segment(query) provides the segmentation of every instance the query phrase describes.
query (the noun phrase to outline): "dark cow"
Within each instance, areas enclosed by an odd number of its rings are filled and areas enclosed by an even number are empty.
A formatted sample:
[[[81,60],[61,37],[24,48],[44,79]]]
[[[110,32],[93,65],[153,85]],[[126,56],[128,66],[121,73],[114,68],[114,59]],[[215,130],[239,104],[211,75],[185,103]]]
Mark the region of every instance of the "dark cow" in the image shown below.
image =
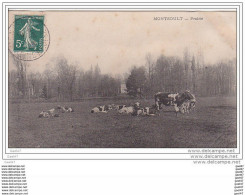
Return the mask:
[[[176,99],[179,95],[178,93],[174,94],[161,92],[157,92],[159,93],[156,93],[154,97],[155,99],[155,105],[158,111],[161,107],[162,109],[162,105],[169,106],[173,106],[175,104],[176,100]]]
[[[179,94],[179,93],[174,94],[161,92],[156,93],[154,97],[155,99],[155,104],[158,111],[161,107],[162,109],[162,105],[169,106],[174,106],[175,108],[176,114],[181,110],[179,109],[182,104],[187,101],[190,103],[187,109],[190,110],[190,109],[195,107],[196,100],[194,95],[191,94],[189,90],[187,90],[184,92]]]

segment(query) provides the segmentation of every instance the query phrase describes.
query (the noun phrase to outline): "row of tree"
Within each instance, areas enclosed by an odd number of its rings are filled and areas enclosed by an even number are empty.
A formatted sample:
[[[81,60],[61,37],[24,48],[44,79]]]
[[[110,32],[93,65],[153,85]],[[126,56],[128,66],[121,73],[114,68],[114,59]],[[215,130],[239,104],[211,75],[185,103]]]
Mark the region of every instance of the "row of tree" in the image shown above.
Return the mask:
[[[155,59],[149,54],[146,55],[146,62],[144,66],[131,68],[129,75],[126,76],[124,80],[119,76],[116,78],[106,74],[102,74],[98,65],[95,66],[86,71],[78,69],[78,65],[71,64],[64,58],[58,58],[54,64],[53,68],[48,67],[43,73],[36,73],[28,72],[27,64],[14,58],[13,62],[15,65],[16,69],[9,72],[9,98],[39,98],[63,100],[72,100],[87,97],[104,97],[115,96],[121,93],[122,84],[126,83],[128,95],[152,98],[154,94],[159,91],[175,93],[188,89],[197,96],[236,95],[236,60],[225,61],[214,64],[205,64],[203,55],[200,53],[196,56],[190,55],[187,49],[183,53],[183,58],[175,57],[169,57],[162,55]]]
[[[14,62],[16,69],[9,72],[9,98],[27,98],[31,99],[36,98],[41,98],[50,99],[54,98],[58,100],[71,100],[87,97],[97,97],[99,96],[104,97],[115,96],[120,93],[121,82],[120,78],[115,78],[111,76],[106,74],[102,74],[98,65],[96,65],[93,69],[92,65],[88,71],[78,70],[77,66],[68,63],[68,62],[65,58],[61,58],[56,61],[54,68],[45,70],[43,73],[36,72],[38,73],[27,72],[27,64],[22,61],[16,60]]]
[[[183,57],[184,58],[161,56],[154,60],[150,54],[146,55],[146,65],[139,67],[133,67],[126,82],[127,89],[129,94],[135,96],[139,96],[152,97],[157,91],[176,93],[188,89],[198,96],[236,95],[236,60],[223,61],[216,64],[205,64],[203,55],[200,53],[196,56],[189,54],[188,50],[185,50]]]

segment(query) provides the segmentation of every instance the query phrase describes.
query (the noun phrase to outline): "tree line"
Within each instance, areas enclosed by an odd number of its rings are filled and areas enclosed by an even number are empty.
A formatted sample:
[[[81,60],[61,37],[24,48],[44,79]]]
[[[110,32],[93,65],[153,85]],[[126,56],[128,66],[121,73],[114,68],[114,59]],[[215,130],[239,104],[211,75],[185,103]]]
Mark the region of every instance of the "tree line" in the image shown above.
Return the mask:
[[[182,59],[178,57],[169,57],[162,55],[155,60],[153,59],[151,54],[146,54],[146,65],[139,67],[133,67],[130,72],[128,79],[126,81],[127,90],[129,95],[143,97],[152,97],[157,91],[174,93],[189,90],[197,96],[213,96],[224,95],[231,96],[236,94],[236,60],[231,60],[221,61],[215,64],[205,64],[203,55],[200,53],[196,56],[190,54],[187,48],[184,52]]]
[[[191,55],[186,48],[182,58],[178,57],[171,57],[162,55],[154,60],[151,54],[147,54],[145,60],[145,64],[141,66],[133,66],[123,80],[121,75],[114,77],[108,74],[102,74],[99,65],[91,66],[89,70],[82,70],[78,64],[72,64],[62,57],[58,58],[52,67],[46,64],[46,71],[34,73],[28,71],[28,65],[24,62],[14,58],[13,62],[16,69],[9,71],[8,75],[9,83],[9,98],[32,99],[38,99],[42,98],[50,100],[54,99],[58,101],[72,100],[90,97],[111,97],[119,95],[122,89],[122,84],[125,83],[128,95],[136,97],[152,98],[155,93],[160,91],[174,93],[183,91],[188,89],[197,96],[236,95],[236,60],[229,60],[223,61],[213,64],[205,64],[203,54]]]
[[[26,71],[28,70],[27,64],[25,62],[14,59],[14,64],[17,70],[11,70],[8,75],[9,81],[9,98],[32,99],[38,99],[42,98],[47,99],[53,99],[59,101],[69,100],[70,101],[77,99],[88,97],[106,97],[115,96],[120,93],[121,81],[120,77],[115,78],[110,75],[106,74],[102,74],[98,64],[93,67],[92,64],[90,69],[86,71],[79,69],[77,65],[71,64],[64,58],[58,58],[53,68],[48,68],[42,73],[39,72],[35,73]]]

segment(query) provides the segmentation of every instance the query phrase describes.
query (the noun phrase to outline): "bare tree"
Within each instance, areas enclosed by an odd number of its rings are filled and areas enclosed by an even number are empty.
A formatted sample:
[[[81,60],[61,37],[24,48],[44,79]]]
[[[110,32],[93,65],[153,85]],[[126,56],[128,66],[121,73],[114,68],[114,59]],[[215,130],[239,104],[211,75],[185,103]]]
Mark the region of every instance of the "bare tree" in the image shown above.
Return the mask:
[[[196,64],[194,55],[193,55],[191,63],[192,65],[191,64],[192,76],[192,90],[195,94],[196,90]]]
[[[73,98],[74,88],[76,76],[76,67],[68,64],[67,60],[63,58],[62,58],[60,59],[59,59],[56,65],[57,76],[58,82],[58,94],[60,95],[65,99],[69,98],[72,102]]]
[[[23,98],[25,98],[27,93],[27,81],[26,77],[27,65],[26,63],[20,60],[19,60],[13,56],[11,54],[13,61],[13,62],[17,69],[17,75],[18,73],[17,80],[17,84],[19,92],[19,95]]]

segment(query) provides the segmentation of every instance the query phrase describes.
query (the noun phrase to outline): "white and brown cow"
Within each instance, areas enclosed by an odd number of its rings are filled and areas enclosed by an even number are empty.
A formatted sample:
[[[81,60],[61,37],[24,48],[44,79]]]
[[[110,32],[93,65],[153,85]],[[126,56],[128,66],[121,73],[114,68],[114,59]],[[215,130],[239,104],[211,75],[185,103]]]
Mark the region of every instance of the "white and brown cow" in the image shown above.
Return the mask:
[[[149,107],[144,107],[144,115],[150,116],[154,116],[160,113],[158,111],[155,106],[154,104],[153,106]]]
[[[189,113],[190,109],[190,100],[187,100],[183,102],[179,108],[179,112],[183,114],[185,113]]]
[[[112,108],[115,110],[119,110],[127,106],[125,105],[112,105]]]
[[[178,112],[182,112],[180,110],[180,108],[183,103],[187,104],[187,100],[189,105],[188,108],[188,110],[195,107],[196,101],[195,96],[191,94],[189,90],[187,90],[184,92],[179,94],[179,93],[174,94],[161,92],[156,93],[154,97],[155,99],[155,105],[158,111],[161,107],[162,109],[162,105],[169,106],[174,106],[176,112],[176,116]],[[182,107],[184,107],[183,105]]]
[[[144,109],[140,107],[140,103],[139,102],[135,102],[137,103],[134,103],[133,107],[132,105],[133,109],[132,115],[136,116],[140,115],[143,115],[144,113]]]
[[[121,114],[133,114],[135,110],[133,106],[127,106],[129,107],[126,106],[124,107],[123,107],[117,111]]]
[[[141,103],[137,102],[132,106],[129,106],[121,105],[118,107],[117,108],[117,109],[120,114],[124,114],[122,113],[126,114],[139,115],[144,111],[142,110],[144,109],[140,108],[140,104]]]
[[[70,107],[64,106],[66,107],[61,106],[57,106],[55,109],[59,112],[65,113],[70,112],[74,112],[74,109]]]
[[[173,106],[175,104],[176,100],[176,99],[179,95],[179,93],[172,94],[170,93],[159,92],[154,95],[155,101],[155,105],[158,110],[163,107],[162,106],[162,105],[169,106]]]
[[[39,114],[39,118],[46,118],[55,117],[59,117],[59,114],[55,113],[55,109],[51,109],[47,111],[43,111]]]

